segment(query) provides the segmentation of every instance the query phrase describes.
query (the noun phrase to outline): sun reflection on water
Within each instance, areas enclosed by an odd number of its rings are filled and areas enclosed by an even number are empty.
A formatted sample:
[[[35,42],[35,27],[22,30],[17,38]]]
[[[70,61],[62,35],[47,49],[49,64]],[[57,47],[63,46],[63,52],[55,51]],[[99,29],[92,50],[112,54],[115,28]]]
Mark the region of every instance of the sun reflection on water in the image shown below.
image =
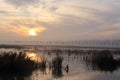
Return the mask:
[[[26,57],[31,59],[32,60],[37,62],[41,62],[41,60],[37,53],[30,52],[26,52]]]

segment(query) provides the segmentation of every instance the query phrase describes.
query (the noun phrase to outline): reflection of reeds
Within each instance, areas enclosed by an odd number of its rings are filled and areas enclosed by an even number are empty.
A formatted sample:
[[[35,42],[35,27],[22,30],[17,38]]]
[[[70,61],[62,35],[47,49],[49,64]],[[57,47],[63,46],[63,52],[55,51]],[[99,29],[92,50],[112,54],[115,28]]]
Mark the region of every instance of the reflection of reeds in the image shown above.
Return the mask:
[[[52,73],[54,77],[62,77],[62,67],[63,57],[58,56],[56,57],[52,60]]]
[[[115,61],[111,52],[106,50],[107,51],[97,51],[99,52],[95,51],[91,54],[88,55],[85,59],[85,60],[89,67],[89,64],[93,70],[107,71],[110,71],[111,72],[117,69],[118,67],[118,62],[116,60]]]
[[[26,54],[21,52],[19,54],[11,52],[9,53],[4,53],[1,55],[0,56],[0,74],[10,74],[8,73],[12,74],[16,74],[25,75],[31,74],[34,69],[36,69],[36,65],[35,67],[36,62],[33,61],[29,58],[27,57],[26,59]]]
[[[45,57],[41,57],[41,63],[39,65],[40,69],[44,74],[46,70],[46,66],[47,60]]]

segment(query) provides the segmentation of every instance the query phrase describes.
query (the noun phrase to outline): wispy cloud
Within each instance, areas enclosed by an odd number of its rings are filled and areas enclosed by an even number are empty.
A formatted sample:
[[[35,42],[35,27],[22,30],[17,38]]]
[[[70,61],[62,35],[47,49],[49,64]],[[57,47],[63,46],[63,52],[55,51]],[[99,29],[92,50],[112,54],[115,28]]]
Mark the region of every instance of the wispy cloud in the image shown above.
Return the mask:
[[[40,4],[38,3],[42,0],[4,0],[7,2],[17,7],[20,7],[33,5],[36,6],[34,5]]]
[[[0,7],[0,27],[6,27],[6,31],[8,29],[10,28],[14,29],[12,32],[16,33],[15,30],[16,29],[19,33],[23,33],[25,32],[20,32],[32,28],[37,27],[37,28],[42,26],[48,30],[42,32],[45,34],[42,34],[41,32],[41,36],[40,38],[44,39],[48,39],[52,40],[57,39],[69,39],[67,40],[75,39],[79,40],[80,39],[99,39],[103,38],[103,37],[107,39],[112,38],[116,39],[120,35],[118,35],[120,30],[119,26],[120,18],[120,10],[119,12],[120,6],[120,1],[118,0],[101,0],[103,1],[97,0],[52,0],[2,0]],[[17,30],[18,27],[19,29],[20,27],[21,31]],[[10,33],[11,29],[10,31],[8,30]]]
[[[32,29],[34,29],[37,34],[39,34],[47,29],[48,28],[46,28],[42,26],[41,27],[41,23],[40,25],[36,20],[32,20],[28,19],[30,20],[24,19],[20,20],[22,19],[18,20],[20,19],[17,20],[17,19],[13,20],[9,20],[4,22],[4,20],[1,24],[3,25],[0,27],[3,32],[8,32],[15,33],[19,35],[25,36],[25,37],[29,36],[29,31]]]
[[[12,32],[14,32],[19,35],[21,35],[27,37],[32,36],[28,33],[32,30],[34,30],[37,35],[41,33],[39,32],[42,32],[47,29],[43,27],[36,27],[32,28],[24,26],[20,26],[22,27],[17,28],[19,27],[14,27],[12,30]]]

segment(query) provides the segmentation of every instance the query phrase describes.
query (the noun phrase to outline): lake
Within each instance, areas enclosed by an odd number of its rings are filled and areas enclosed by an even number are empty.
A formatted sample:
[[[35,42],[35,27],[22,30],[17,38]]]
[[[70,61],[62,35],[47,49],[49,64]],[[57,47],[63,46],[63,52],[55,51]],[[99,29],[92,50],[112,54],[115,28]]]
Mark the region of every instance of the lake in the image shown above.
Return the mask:
[[[37,55],[37,58],[44,59],[46,59],[45,67],[41,68],[38,68],[28,75],[26,76],[13,74],[9,75],[2,75],[0,76],[0,80],[119,80],[120,78],[120,51],[113,51],[105,50],[101,51],[93,50],[57,50],[37,51],[29,52],[29,49],[28,52],[33,54],[33,53]],[[1,52],[5,51],[10,52],[8,51],[19,52],[24,50],[12,49],[0,49]]]

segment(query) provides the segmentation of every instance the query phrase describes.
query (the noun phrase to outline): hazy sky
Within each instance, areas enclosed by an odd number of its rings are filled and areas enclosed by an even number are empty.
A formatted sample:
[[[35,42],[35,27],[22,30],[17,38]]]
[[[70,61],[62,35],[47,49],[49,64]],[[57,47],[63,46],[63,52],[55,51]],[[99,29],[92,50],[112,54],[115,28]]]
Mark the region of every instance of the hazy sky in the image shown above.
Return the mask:
[[[2,41],[9,40],[47,40],[45,41],[52,40],[50,41],[59,40],[84,40],[103,39],[120,39],[119,34],[120,36],[120,0],[0,0],[0,40],[4,40]],[[31,34],[35,35],[36,36],[32,36]]]

